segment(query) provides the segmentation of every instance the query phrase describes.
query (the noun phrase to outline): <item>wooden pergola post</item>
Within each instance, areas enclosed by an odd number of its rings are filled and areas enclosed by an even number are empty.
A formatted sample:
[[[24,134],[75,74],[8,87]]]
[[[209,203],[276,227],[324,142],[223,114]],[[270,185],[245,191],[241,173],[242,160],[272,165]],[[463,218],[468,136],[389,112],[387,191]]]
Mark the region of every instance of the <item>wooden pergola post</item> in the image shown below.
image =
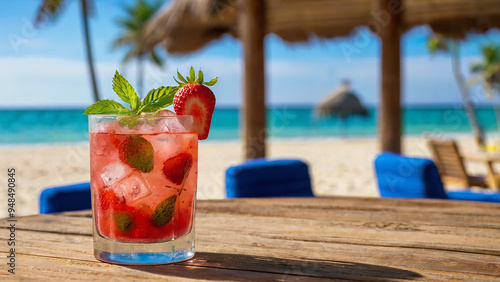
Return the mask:
[[[266,122],[264,57],[265,17],[265,7],[264,0],[247,0],[242,2],[240,13],[240,37],[243,44],[244,54],[243,122],[243,137],[245,149],[245,159],[261,158],[266,156]]]
[[[395,2],[401,2],[401,0],[397,1],[393,0],[379,0],[379,8],[382,11],[387,11],[390,18],[387,24],[381,26],[379,33],[381,41],[381,86],[379,114],[379,131],[382,151],[401,153],[401,77],[400,60],[401,54],[400,49],[401,21],[401,12],[395,13],[388,7],[394,7]]]

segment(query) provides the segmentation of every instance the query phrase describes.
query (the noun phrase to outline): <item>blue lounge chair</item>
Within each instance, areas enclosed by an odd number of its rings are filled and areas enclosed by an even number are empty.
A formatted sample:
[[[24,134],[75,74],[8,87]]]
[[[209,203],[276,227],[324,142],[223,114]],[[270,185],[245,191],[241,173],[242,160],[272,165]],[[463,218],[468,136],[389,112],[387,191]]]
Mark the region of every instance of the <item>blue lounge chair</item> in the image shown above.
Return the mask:
[[[307,165],[304,161],[283,159],[275,160],[258,159],[251,160],[239,165],[230,167],[226,171],[226,198],[255,197],[314,197],[311,186],[311,182]]]
[[[459,191],[445,192],[437,167],[432,160],[421,158],[413,158],[391,153],[381,153],[375,160],[375,168],[380,194],[383,197],[416,198],[428,198],[441,199],[464,200],[488,202],[500,202],[500,193],[492,192],[485,192]]]
[[[90,182],[82,183],[63,186],[55,186],[44,189],[41,193],[39,199],[39,210],[40,214],[54,213],[58,212],[82,210],[87,209],[91,209],[91,195]]]

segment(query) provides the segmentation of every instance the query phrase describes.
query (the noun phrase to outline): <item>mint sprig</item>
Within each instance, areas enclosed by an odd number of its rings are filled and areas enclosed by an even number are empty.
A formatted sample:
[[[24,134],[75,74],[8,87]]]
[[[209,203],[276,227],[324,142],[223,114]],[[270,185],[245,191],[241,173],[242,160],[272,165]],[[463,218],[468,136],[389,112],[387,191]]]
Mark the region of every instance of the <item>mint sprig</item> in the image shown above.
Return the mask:
[[[112,85],[113,89],[123,102],[129,105],[129,108],[128,108],[113,100],[100,100],[90,106],[85,110],[84,114],[114,114],[126,116],[139,115],[142,113],[153,113],[153,116],[162,109],[172,105],[175,94],[178,88],[169,86],[165,87],[161,87],[151,90],[141,102],[139,97],[134,89],[128,81],[116,71],[114,76]]]
[[[125,114],[129,112],[129,109],[128,109],[122,105],[115,101],[105,99],[107,100],[102,100],[98,101],[87,108],[84,114]]]
[[[140,99],[136,92],[129,82],[124,78],[116,71],[115,75],[113,79],[113,83],[112,85],[113,89],[123,102],[128,103],[132,112],[137,112],[138,108],[140,104]]]

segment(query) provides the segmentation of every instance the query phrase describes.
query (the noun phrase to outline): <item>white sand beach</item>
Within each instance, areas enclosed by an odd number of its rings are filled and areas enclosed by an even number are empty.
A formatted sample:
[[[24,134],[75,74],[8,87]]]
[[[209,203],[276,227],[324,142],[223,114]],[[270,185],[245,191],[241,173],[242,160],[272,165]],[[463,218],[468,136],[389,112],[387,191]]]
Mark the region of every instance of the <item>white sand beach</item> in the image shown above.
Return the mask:
[[[373,166],[373,161],[379,151],[378,140],[373,138],[361,139],[303,139],[271,140],[268,144],[268,154],[270,158],[297,158],[306,161],[309,165],[314,192],[319,196],[331,196],[340,195],[377,197],[378,193]],[[0,217],[7,217],[7,168],[16,168],[16,216],[38,214],[38,197],[41,190],[47,186],[89,181],[89,150],[88,143],[71,144],[0,146],[0,166],[3,172],[0,176],[0,182],[4,187],[0,196],[0,202],[5,203],[0,211]],[[243,147],[240,141],[230,141],[226,142],[200,142],[199,151],[199,160],[198,199],[220,199],[225,197],[224,178],[226,167],[243,162]],[[430,157],[424,137],[409,137],[403,139],[403,152],[408,155]],[[471,137],[458,136],[459,144],[463,152],[473,151],[477,149]],[[485,167],[480,164],[467,164],[470,173],[486,173]]]

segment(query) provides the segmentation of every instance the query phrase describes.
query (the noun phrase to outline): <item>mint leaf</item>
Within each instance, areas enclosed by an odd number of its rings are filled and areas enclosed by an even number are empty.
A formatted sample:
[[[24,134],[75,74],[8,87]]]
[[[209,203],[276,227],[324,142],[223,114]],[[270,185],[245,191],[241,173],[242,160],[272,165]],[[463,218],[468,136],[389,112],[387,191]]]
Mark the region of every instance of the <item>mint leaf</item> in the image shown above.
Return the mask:
[[[173,102],[174,97],[178,89],[178,87],[169,87],[170,89],[168,93],[159,98],[157,102],[156,103],[159,107],[159,109],[161,109],[169,106],[174,103]]]
[[[134,222],[132,216],[126,212],[115,212],[113,218],[114,220],[117,226],[117,227],[121,232],[126,233],[130,232],[134,226]]]
[[[208,82],[204,82],[203,84],[208,86],[212,86],[216,84],[218,81],[218,77],[216,77],[214,78]]]
[[[160,203],[156,208],[154,213],[151,218],[151,223],[155,226],[162,226],[170,222],[172,219],[174,215],[175,209],[175,204],[177,199],[177,195],[172,195]]]
[[[91,114],[125,114],[130,111],[127,108],[115,101],[110,100],[106,99],[107,100],[101,100],[91,105],[85,110],[84,114],[88,115]]]
[[[137,124],[139,120],[139,117],[137,116],[124,116],[119,119],[119,125],[122,127],[126,126],[130,129],[133,129]]]
[[[133,168],[141,171],[147,173],[151,172],[154,168],[154,149],[151,143],[147,140],[139,135],[129,135],[120,145],[119,149],[120,157],[124,161]],[[131,118],[137,118],[136,116]]]
[[[113,86],[112,84],[113,89],[120,98],[126,103],[130,104],[131,111],[137,113],[138,108],[140,104],[140,99],[134,89],[126,79],[124,78],[116,71],[115,75],[113,79]]]
[[[155,112],[171,105],[177,89],[177,87],[166,86],[168,87],[160,87],[156,89],[151,90],[146,96],[143,100],[140,109],[139,107],[139,112]]]

